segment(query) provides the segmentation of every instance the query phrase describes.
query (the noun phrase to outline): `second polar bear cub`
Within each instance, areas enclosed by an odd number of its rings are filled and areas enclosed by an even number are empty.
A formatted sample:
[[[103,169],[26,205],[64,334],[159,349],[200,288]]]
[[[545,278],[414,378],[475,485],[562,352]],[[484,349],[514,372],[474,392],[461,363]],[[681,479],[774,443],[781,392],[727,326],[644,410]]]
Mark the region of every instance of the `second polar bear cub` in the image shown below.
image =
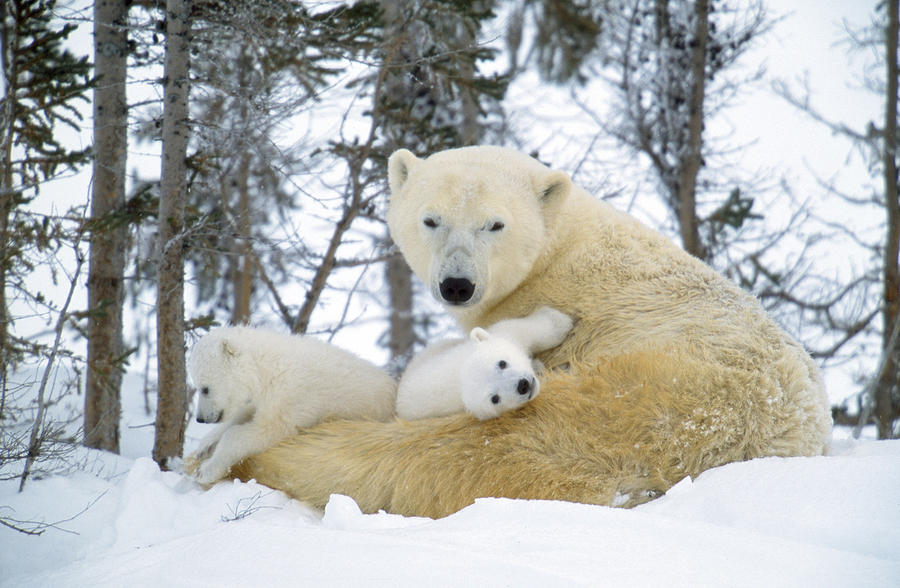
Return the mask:
[[[542,307],[526,317],[499,321],[487,329],[473,328],[468,338],[439,341],[427,347],[411,361],[403,374],[398,387],[396,408],[398,417],[409,420],[440,416],[465,411],[482,420],[494,418],[531,400],[539,393],[539,383],[535,373],[538,369],[532,355],[557,346],[562,342],[573,326],[572,319],[564,313],[548,307]]]
[[[363,418],[387,420],[393,417],[397,383],[389,374],[350,352],[311,337],[289,335],[266,329],[246,327],[224,327],[209,332],[194,344],[188,363],[188,372],[198,393],[197,422],[219,423],[201,442],[198,449],[188,460],[188,468],[201,483],[210,483],[224,476],[232,465],[242,459],[265,449],[300,428],[312,426],[328,418]]]

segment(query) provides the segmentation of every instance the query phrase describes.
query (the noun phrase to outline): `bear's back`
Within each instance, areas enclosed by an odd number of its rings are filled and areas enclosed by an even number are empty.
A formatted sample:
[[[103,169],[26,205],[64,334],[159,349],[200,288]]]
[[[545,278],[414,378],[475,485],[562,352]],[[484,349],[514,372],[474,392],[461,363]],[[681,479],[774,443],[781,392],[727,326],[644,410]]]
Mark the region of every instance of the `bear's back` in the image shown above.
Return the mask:
[[[217,329],[215,339],[227,339],[234,348],[236,368],[247,373],[239,375],[252,389],[256,409],[273,417],[290,421],[302,415],[314,415],[319,420],[330,418],[367,418],[385,421],[393,415],[396,395],[396,381],[384,370],[346,350],[310,336],[288,334],[264,328],[237,326]]]

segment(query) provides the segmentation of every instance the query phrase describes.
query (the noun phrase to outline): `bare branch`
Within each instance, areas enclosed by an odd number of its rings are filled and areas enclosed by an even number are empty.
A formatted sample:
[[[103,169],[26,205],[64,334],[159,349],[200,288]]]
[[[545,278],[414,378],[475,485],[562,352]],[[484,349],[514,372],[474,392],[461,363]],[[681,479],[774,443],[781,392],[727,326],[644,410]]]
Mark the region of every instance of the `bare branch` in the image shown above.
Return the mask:
[[[83,231],[84,223],[82,223],[78,238],[75,242],[76,265],[70,278],[69,287],[65,301],[59,313],[55,329],[55,338],[41,380],[37,396],[37,412],[32,427],[28,448],[28,454],[20,480],[18,491],[22,492],[35,459],[40,451],[40,433],[44,426],[44,413],[46,402],[46,392],[50,374],[60,350],[63,330],[68,318],[68,311],[85,259],[77,244]]]
[[[61,525],[72,521],[84,514],[106,495],[107,491],[104,490],[87,504],[83,509],[71,516],[51,523],[39,521],[20,520],[8,517],[0,517],[0,525],[7,527],[24,534],[34,536],[39,536],[49,529],[54,529],[66,533],[79,536],[78,532],[63,528]]]
[[[806,91],[804,96],[800,97],[794,94],[783,80],[777,80],[772,83],[773,90],[786,101],[800,110],[835,133],[846,137],[859,144],[869,146],[878,131],[871,125],[868,130],[868,134],[863,134],[842,123],[833,121],[811,105],[810,92],[808,86],[808,80],[804,79],[803,84]]]

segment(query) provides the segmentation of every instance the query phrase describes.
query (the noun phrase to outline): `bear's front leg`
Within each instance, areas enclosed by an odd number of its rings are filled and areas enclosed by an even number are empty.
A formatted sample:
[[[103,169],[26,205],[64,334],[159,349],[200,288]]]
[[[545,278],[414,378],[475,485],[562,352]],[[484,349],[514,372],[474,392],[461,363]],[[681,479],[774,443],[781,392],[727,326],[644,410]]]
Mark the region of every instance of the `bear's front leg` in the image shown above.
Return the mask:
[[[272,444],[273,438],[263,429],[254,425],[252,421],[247,423],[228,427],[222,432],[210,457],[201,463],[197,469],[196,479],[203,484],[210,484],[224,477],[234,463],[244,458],[262,451]]]
[[[561,343],[573,328],[574,322],[572,318],[566,314],[553,308],[544,306],[539,308],[526,317],[502,320],[489,327],[488,331],[514,341],[527,350],[531,354],[539,353],[557,346]]]
[[[190,457],[200,460],[206,459],[212,452],[215,446],[219,441],[227,429],[232,426],[231,422],[218,424],[214,429],[204,436],[197,448]]]
[[[211,431],[202,438],[196,450],[195,450],[184,459],[183,466],[183,471],[188,475],[196,478],[202,462],[210,456],[220,439],[227,429],[234,424],[231,422],[219,424]]]
[[[236,413],[235,415],[224,422],[218,424],[206,435],[201,440],[196,450],[187,457],[184,461],[184,470],[187,474],[196,478],[200,469],[201,463],[210,457],[223,436],[230,428],[246,423],[252,420],[254,413],[253,407],[248,406]]]

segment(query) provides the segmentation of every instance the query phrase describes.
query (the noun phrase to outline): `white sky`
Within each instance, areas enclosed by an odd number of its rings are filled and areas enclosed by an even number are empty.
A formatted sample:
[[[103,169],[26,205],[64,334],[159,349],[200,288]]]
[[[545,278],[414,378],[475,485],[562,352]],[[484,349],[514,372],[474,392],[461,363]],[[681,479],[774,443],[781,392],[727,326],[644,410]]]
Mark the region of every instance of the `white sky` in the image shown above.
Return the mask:
[[[852,0],[795,0],[791,2],[770,2],[774,14],[784,13],[784,18],[769,35],[766,45],[747,57],[763,56],[771,79],[782,79],[800,92],[800,77],[808,76],[812,103],[828,117],[856,129],[863,129],[871,119],[882,125],[880,98],[860,88],[863,65],[872,61],[869,55],[860,51],[850,51],[845,39],[844,21],[856,28],[870,24],[876,2]],[[745,135],[758,137],[758,149],[761,159],[766,156],[793,169],[798,176],[804,175],[804,161],[824,176],[845,165],[848,152],[847,145],[818,123],[812,121],[767,89],[758,93],[741,108],[735,109],[733,116],[745,115],[753,124],[741,129]]]

